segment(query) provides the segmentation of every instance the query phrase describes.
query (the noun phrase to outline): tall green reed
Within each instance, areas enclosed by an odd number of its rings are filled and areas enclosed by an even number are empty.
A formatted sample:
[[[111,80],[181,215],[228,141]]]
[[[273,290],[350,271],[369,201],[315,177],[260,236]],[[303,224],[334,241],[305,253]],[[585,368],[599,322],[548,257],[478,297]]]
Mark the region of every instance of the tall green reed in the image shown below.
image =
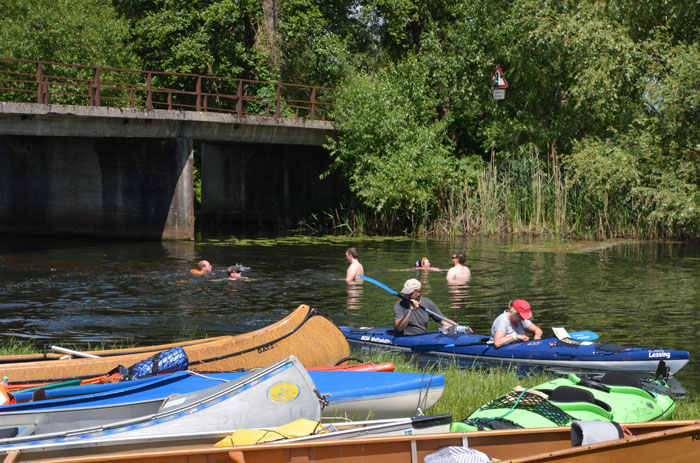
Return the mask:
[[[431,231],[448,231],[453,234],[462,233],[531,233],[538,234],[547,233],[564,234],[568,232],[568,190],[560,165],[555,144],[551,144],[547,157],[542,157],[536,147],[532,147],[525,155],[498,162],[494,147],[492,147],[490,162],[479,169],[475,183],[465,182],[461,190],[450,195],[445,195],[436,222],[439,226],[432,226]]]

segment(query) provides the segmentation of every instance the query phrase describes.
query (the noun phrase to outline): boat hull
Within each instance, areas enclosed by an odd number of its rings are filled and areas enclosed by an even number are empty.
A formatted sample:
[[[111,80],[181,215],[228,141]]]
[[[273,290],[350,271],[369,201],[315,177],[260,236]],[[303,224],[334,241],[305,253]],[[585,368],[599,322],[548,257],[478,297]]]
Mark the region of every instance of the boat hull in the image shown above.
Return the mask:
[[[60,452],[24,453],[18,452],[13,455],[14,461],[29,461],[41,457],[44,463],[90,463],[105,462],[192,463],[204,461],[211,463],[280,463],[292,461],[312,461],[316,463],[399,463],[424,460],[426,456],[444,447],[453,446],[467,446],[485,453],[492,458],[508,462],[528,463],[543,462],[598,463],[602,461],[672,461],[678,463],[694,463],[700,460],[700,421],[666,421],[662,422],[627,424],[634,437],[621,439],[578,447],[571,448],[571,429],[565,427],[416,435],[418,436],[370,437],[312,442],[276,443],[236,447],[212,447],[208,444],[179,446],[175,442],[148,450],[117,453],[96,452],[66,457]]]
[[[414,373],[347,371],[309,371],[309,375],[318,391],[327,403],[323,409],[323,417],[343,416],[349,419],[392,418],[418,415],[430,409],[442,396],[445,386],[444,375]],[[188,372],[177,372],[143,379],[107,384],[86,385],[46,390],[47,400],[6,405],[0,408],[0,426],[9,426],[20,420],[31,422],[32,416],[23,419],[22,415],[34,415],[48,411],[106,406],[129,402],[138,402],[147,405],[173,394],[184,394],[207,388],[225,381],[236,381],[246,373],[220,373],[192,374]],[[17,392],[17,401],[30,400],[33,394]]]
[[[554,338],[550,338],[506,345],[496,349],[486,336],[472,334],[462,335],[448,335],[436,332],[413,336],[396,336],[395,331],[387,329],[340,326],[341,330],[350,344],[360,350],[371,351],[377,349],[384,349],[416,353],[439,360],[444,359],[452,361],[456,360],[463,366],[479,366],[512,365],[531,368],[536,367],[565,372],[588,371],[592,372],[609,371],[619,371],[633,373],[655,373],[661,359],[669,369],[670,374],[674,374],[686,365],[690,359],[689,352],[655,348],[651,349],[631,347],[617,346],[596,342],[565,342]]]
[[[56,409],[44,412],[35,410],[22,414],[3,414],[0,418],[4,426],[18,426],[19,436],[0,439],[0,451],[26,448],[51,443],[89,442],[92,438],[138,438],[179,433],[185,430],[196,432],[232,431],[239,428],[277,426],[302,418],[319,421],[320,417],[320,402],[309,374],[295,357],[291,356],[266,368],[243,376],[238,379],[186,394],[174,394],[160,399],[90,407]]]
[[[78,358],[62,359],[56,354],[40,354],[24,356],[0,356],[0,376],[8,376],[11,383],[39,381],[62,381],[78,378],[87,378],[105,374],[120,365],[129,366],[151,357],[155,354],[179,346],[183,347],[188,359],[190,369],[196,371],[229,371],[264,367],[292,355],[297,355],[301,362],[308,367],[332,365],[351,354],[348,344],[334,323],[320,312],[305,305],[300,305],[296,310],[282,320],[259,330],[234,336],[227,336],[139,348],[95,351],[88,352],[100,358]]]

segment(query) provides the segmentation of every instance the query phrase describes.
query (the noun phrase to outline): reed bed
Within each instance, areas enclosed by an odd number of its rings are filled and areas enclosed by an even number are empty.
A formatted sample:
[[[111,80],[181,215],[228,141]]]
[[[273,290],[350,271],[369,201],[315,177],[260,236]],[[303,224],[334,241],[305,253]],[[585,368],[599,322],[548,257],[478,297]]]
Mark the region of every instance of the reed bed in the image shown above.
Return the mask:
[[[664,230],[646,205],[625,189],[601,189],[599,185],[589,184],[583,176],[573,174],[560,157],[555,143],[551,143],[544,154],[534,147],[522,155],[501,159],[493,148],[489,163],[471,165],[452,179],[439,186],[421,212],[411,216],[402,216],[401,210],[391,214],[374,210],[351,198],[332,210],[313,216],[297,225],[310,231],[328,230],[353,236],[359,236],[369,233],[390,234],[403,233],[421,236],[449,236],[511,234],[549,235],[559,237],[586,239],[630,238],[651,239],[673,236],[674,230]]]

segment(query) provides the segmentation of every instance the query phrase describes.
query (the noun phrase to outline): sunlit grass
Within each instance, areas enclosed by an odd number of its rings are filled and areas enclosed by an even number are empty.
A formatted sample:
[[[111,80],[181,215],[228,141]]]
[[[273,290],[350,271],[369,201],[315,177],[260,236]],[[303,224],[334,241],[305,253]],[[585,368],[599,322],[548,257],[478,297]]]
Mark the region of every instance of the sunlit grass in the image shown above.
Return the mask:
[[[0,355],[19,355],[35,353],[37,352],[37,348],[33,344],[17,340],[16,338],[10,337],[3,340],[0,344]]]

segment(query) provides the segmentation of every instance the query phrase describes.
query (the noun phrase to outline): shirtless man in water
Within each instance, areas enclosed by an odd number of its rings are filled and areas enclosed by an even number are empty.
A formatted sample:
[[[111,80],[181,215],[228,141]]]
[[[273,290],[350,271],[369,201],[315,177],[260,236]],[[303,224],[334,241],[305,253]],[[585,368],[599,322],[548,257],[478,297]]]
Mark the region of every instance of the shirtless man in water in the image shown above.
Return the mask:
[[[347,270],[345,280],[346,282],[350,282],[361,279],[357,275],[364,275],[364,269],[362,265],[358,259],[359,253],[355,247],[349,247],[345,253],[346,259],[350,265]]]
[[[457,252],[452,255],[452,262],[453,266],[448,271],[446,278],[449,282],[461,282],[467,280],[471,278],[471,273],[469,268],[464,265],[466,258],[464,252]]]

